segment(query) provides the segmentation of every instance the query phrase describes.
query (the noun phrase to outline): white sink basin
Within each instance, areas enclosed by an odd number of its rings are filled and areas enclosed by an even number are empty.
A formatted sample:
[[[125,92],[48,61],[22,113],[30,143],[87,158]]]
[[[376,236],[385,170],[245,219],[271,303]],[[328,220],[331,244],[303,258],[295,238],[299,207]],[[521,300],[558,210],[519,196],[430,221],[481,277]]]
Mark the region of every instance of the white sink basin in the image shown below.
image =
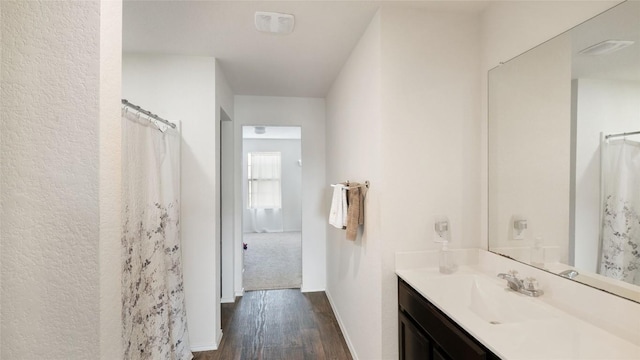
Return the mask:
[[[477,277],[474,277],[471,289],[469,309],[481,318],[489,323],[498,325],[501,324],[545,319],[553,317],[547,308],[530,298],[526,298],[521,295],[504,288],[497,292],[494,284],[480,284],[484,282]]]
[[[552,291],[537,298],[530,297],[507,288],[506,281],[470,267],[461,266],[456,273],[448,275],[439,273],[437,268],[421,268],[398,270],[397,274],[435,306],[502,359],[536,360],[543,359],[617,359],[622,360],[639,359],[640,347],[634,343],[614,335],[569,314],[553,306]]]
[[[554,317],[554,311],[536,299],[513,291],[507,288],[505,281],[497,278],[495,280],[483,275],[459,274],[435,277],[425,279],[424,284],[425,288],[437,289],[437,292],[430,292],[438,297],[437,301],[441,301],[457,308],[467,309],[476,316],[488,323],[496,325],[549,319]]]

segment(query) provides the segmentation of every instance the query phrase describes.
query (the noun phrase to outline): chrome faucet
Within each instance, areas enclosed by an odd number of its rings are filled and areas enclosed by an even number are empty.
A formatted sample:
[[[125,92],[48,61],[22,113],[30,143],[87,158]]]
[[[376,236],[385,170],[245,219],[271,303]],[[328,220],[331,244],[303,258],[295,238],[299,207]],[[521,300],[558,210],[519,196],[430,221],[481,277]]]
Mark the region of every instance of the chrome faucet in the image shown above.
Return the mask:
[[[570,279],[574,279],[575,277],[579,275],[578,271],[571,269],[567,270],[566,270],[559,273],[560,276]]]
[[[509,288],[513,290],[531,297],[536,297],[540,296],[544,294],[544,292],[538,288],[537,282],[535,278],[529,277],[524,280],[518,279],[516,271],[512,270],[508,274],[504,273],[499,273],[497,276],[502,279],[506,280]]]

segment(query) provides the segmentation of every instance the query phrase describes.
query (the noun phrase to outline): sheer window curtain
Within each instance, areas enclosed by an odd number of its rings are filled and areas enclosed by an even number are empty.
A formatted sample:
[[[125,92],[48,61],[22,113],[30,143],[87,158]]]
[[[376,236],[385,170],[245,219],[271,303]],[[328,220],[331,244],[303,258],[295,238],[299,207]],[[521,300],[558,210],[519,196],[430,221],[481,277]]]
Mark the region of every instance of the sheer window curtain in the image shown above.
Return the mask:
[[[283,231],[283,221],[281,205],[282,200],[281,177],[281,152],[252,152],[248,154],[248,166],[247,170],[248,178],[248,208],[250,209],[254,232],[279,232]]]

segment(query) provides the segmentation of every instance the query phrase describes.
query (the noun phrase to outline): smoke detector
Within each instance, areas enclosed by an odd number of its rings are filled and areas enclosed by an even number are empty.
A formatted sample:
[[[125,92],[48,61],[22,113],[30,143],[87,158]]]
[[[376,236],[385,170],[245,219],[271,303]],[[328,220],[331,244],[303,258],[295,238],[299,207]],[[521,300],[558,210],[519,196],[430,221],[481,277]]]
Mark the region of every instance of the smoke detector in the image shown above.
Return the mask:
[[[622,40],[606,40],[588,47],[578,52],[584,55],[603,55],[612,53],[634,44],[634,41]]]
[[[255,12],[255,25],[257,30],[263,32],[279,34],[288,34],[292,32],[294,28],[294,16],[289,14],[278,13],[272,12]]]

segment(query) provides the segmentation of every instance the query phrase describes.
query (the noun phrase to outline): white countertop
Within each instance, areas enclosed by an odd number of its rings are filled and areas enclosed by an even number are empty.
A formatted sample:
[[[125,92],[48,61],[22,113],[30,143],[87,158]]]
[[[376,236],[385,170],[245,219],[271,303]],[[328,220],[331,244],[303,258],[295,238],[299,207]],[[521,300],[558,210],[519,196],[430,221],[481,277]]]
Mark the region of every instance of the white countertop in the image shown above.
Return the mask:
[[[401,269],[395,273],[494,353],[503,359],[636,359],[640,359],[640,347],[541,301],[541,298],[532,298],[506,289],[506,282],[496,277],[491,277],[469,266],[461,266],[456,273],[449,275],[439,273],[437,268]],[[478,300],[482,303],[481,307],[496,310],[496,314],[506,314],[500,324],[493,324],[478,314],[477,307]],[[473,286],[480,290],[471,291]],[[481,283],[479,287],[471,282]],[[523,312],[528,315],[520,316]]]

